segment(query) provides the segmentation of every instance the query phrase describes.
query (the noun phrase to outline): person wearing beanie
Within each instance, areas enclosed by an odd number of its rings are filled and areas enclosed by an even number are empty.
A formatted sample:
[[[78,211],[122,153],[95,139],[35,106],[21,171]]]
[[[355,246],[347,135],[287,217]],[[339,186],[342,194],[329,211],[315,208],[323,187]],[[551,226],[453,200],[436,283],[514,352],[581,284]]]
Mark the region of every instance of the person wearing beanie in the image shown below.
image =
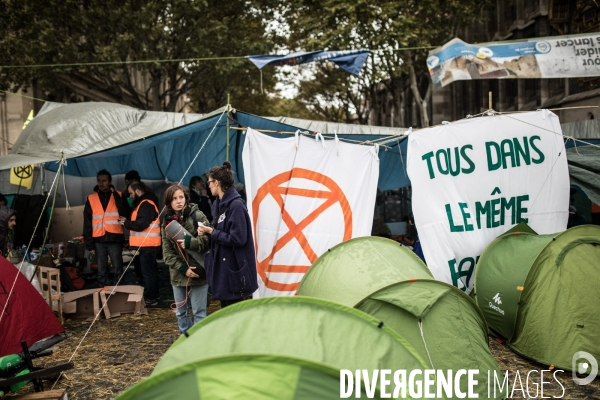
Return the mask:
[[[148,196],[144,191],[144,185],[140,182],[134,182],[128,186],[130,198],[133,198],[133,211],[130,219],[120,216],[119,221],[123,227],[130,231],[129,240],[129,249],[136,252],[135,258],[138,259],[140,266],[140,273],[143,277],[145,281],[144,290],[144,298],[147,307],[154,307],[158,305],[159,293],[159,283],[158,270],[156,262],[157,253],[161,247],[161,237],[159,215],[159,211],[155,203],[150,200]]]
[[[131,170],[126,173],[125,178],[125,182],[127,186],[126,190],[123,192],[125,200],[126,198],[129,203],[134,201],[130,199],[129,201],[130,197],[128,189],[129,185],[135,182],[141,182],[144,186],[144,193],[146,193],[150,200],[154,202],[156,206],[160,209],[158,198],[154,192],[153,189],[141,181],[141,178],[137,170]],[[132,203],[128,205],[132,208]]]

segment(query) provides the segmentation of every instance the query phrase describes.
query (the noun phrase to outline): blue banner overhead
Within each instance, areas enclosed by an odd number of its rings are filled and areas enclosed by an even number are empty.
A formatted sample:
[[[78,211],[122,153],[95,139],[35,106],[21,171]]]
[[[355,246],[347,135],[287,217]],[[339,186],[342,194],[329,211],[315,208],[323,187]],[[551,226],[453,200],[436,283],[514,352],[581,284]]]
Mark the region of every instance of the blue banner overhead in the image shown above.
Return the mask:
[[[287,65],[297,65],[324,60],[331,61],[347,72],[358,76],[370,52],[368,49],[362,49],[360,50],[330,51],[298,52],[289,54],[284,56],[272,55],[260,55],[248,56],[249,60],[260,69],[268,65],[280,66]]]

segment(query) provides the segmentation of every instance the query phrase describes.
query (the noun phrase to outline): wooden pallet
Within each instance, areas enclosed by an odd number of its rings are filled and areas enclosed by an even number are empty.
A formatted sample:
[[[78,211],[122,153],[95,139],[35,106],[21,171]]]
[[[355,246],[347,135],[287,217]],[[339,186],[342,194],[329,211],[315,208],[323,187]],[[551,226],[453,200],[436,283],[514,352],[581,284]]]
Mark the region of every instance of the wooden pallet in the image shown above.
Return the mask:
[[[64,324],[62,309],[63,309],[62,302],[60,273],[60,269],[41,266],[38,267],[38,279],[40,286],[45,298],[46,298],[51,309],[56,312],[61,324]],[[54,304],[56,300],[56,305]]]

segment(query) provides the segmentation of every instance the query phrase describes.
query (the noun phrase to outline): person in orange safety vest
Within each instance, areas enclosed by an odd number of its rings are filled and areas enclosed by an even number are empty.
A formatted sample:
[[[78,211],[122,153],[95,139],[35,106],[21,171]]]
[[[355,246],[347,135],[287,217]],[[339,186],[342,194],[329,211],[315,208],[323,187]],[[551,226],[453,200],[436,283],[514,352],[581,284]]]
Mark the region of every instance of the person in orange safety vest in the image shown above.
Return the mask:
[[[137,251],[141,266],[141,272],[145,281],[144,298],[147,307],[154,307],[158,305],[159,294],[158,279],[158,268],[156,262],[156,255],[161,246],[161,235],[159,215],[159,211],[151,193],[145,193],[145,185],[141,182],[133,182],[128,187],[129,196],[133,199],[133,211],[130,220],[120,216],[119,221],[126,229],[130,230],[129,245],[131,251]]]
[[[106,170],[102,170],[97,173],[97,184],[93,193],[88,196],[84,209],[84,228],[83,234],[86,248],[91,254],[96,256],[98,267],[98,281],[101,286],[115,285],[123,272],[122,248],[124,241],[124,233],[123,228],[119,221],[119,216],[128,215],[128,208],[123,199],[121,192],[115,190],[112,184],[112,175]],[[110,282],[107,271],[109,256],[114,269],[114,277]]]

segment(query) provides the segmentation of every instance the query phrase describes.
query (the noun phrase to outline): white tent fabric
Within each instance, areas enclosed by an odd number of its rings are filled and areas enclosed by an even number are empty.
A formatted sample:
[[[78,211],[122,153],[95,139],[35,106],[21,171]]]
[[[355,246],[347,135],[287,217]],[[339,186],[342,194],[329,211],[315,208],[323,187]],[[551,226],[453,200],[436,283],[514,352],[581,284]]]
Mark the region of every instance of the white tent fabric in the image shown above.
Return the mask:
[[[317,132],[327,134],[343,133],[346,135],[370,135],[393,136],[400,136],[405,134],[409,130],[406,128],[399,128],[364,125],[339,123],[301,119],[286,117],[266,117],[267,119],[300,128],[312,132]]]
[[[72,158],[116,147],[145,138],[222,113],[224,107],[208,114],[189,114],[145,111],[113,103],[97,102],[66,104],[48,102],[21,134],[8,155],[0,158],[0,170],[30,164],[36,164],[59,160],[63,151],[65,158]]]
[[[565,136],[572,137],[578,139],[583,140],[587,139],[596,140],[600,139],[600,120],[596,119],[591,120],[587,120],[570,123],[561,124],[561,128]]]
[[[66,104],[47,102],[36,117],[30,122],[21,134],[8,155],[0,157],[0,171],[24,165],[37,164],[59,160],[63,151],[65,158],[73,158],[109,149],[146,138],[222,113],[224,107],[207,114],[192,114],[145,111],[113,103],[97,102]],[[394,135],[401,137],[408,129],[326,122],[284,117],[270,117],[266,119],[314,132],[330,134],[390,136]]]

